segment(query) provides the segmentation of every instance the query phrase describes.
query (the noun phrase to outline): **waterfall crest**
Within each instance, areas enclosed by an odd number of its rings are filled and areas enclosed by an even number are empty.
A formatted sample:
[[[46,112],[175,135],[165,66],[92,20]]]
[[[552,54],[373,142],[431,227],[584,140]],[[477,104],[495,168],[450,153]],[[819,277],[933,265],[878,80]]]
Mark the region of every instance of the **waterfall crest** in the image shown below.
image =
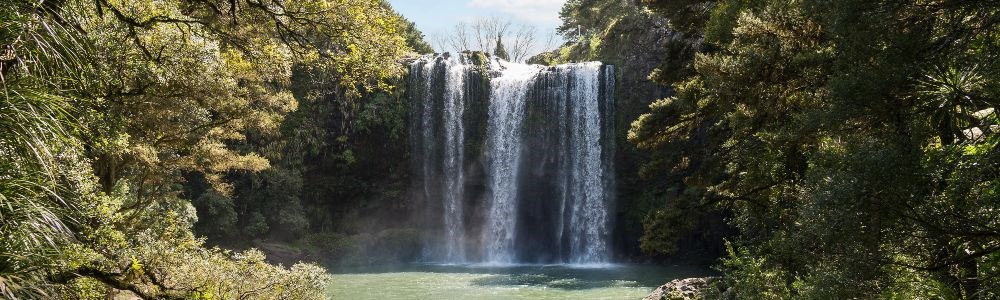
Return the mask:
[[[408,96],[412,106],[412,149],[414,164],[414,193],[427,208],[425,225],[430,229],[424,253],[429,261],[453,263],[476,262],[498,264],[523,263],[604,263],[610,261],[611,211],[613,207],[614,170],[613,165],[614,137],[613,108],[614,78],[613,67],[596,62],[571,64],[550,67],[512,63],[473,53],[421,57],[411,64]]]

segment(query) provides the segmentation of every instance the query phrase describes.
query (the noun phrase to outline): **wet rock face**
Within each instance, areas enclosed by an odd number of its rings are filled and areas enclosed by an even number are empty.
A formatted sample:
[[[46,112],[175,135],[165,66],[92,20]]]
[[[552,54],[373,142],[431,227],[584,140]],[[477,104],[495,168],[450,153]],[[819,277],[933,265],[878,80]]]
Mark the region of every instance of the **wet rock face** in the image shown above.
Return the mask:
[[[425,254],[427,260],[452,263],[475,262],[498,263],[601,263],[609,261],[614,201],[614,67],[595,62],[571,64],[549,67],[511,63],[471,53],[452,55],[427,56],[411,63],[408,91],[412,116],[413,199],[427,209],[422,227],[430,229]]]
[[[705,299],[705,293],[711,288],[713,283],[715,283],[720,279],[717,277],[703,277],[699,278],[676,279],[659,287],[643,300],[677,300],[700,299]]]

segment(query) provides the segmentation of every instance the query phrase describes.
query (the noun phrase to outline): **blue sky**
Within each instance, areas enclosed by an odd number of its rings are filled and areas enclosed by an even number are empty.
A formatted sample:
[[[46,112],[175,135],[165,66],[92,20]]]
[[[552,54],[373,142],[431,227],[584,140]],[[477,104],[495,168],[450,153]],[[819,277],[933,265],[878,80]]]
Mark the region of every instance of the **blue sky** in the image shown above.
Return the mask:
[[[561,24],[558,15],[559,11],[566,0],[389,0],[395,10],[411,21],[415,22],[418,28],[426,35],[430,43],[433,35],[444,32],[460,22],[468,22],[484,17],[496,17],[509,18],[518,23],[526,23],[534,25],[538,30],[540,36],[535,40],[545,40],[541,37],[548,34]]]

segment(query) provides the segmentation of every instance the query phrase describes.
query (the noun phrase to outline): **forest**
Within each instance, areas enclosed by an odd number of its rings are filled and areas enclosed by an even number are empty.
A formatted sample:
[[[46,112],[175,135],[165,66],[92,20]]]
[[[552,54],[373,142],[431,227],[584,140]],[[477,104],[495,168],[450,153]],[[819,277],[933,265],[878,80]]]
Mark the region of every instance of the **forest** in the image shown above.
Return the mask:
[[[1000,299],[1000,35],[1000,2],[968,0],[568,0],[561,6],[558,39],[533,40],[534,28],[491,18],[429,38],[385,0],[3,0],[0,13],[0,299],[367,299],[342,289],[343,274],[424,263],[445,251],[448,264],[513,263],[515,275],[471,278],[471,294],[423,294],[401,290],[403,298],[482,298],[485,289],[513,282],[522,286],[542,285],[566,294],[531,294],[505,298],[600,298],[582,291],[620,292],[617,281],[556,280],[524,270],[526,264],[612,263],[663,268],[694,264],[705,271],[650,278],[658,285],[674,279],[710,276],[710,284],[695,295],[667,294],[665,299]],[[648,294],[653,286],[635,282],[621,298]],[[404,277],[371,277],[387,292]],[[502,107],[496,99],[524,102],[522,109]],[[539,201],[562,197],[562,204]]]

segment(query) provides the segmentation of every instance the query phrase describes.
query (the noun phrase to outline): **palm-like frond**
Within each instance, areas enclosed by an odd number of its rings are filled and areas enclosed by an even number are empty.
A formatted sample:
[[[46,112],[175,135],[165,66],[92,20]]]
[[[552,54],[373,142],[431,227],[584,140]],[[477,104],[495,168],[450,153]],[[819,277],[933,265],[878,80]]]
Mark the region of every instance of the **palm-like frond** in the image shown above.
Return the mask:
[[[964,68],[958,68],[951,66],[939,66],[934,69],[924,78],[918,82],[917,91],[917,96],[921,101],[923,109],[931,112],[931,121],[943,135],[957,135],[965,129],[981,126],[981,118],[977,118],[974,114],[978,111],[991,108],[991,104],[979,95],[984,86],[985,79],[978,71],[976,66]]]
[[[68,30],[60,23],[65,17],[48,7],[44,1],[13,1],[12,5],[4,5],[0,10],[0,51],[0,85],[3,89],[0,99],[0,298],[41,298],[46,295],[44,267],[50,264],[60,245],[71,236],[64,223],[72,206],[70,194],[60,183],[63,163],[68,155],[73,155],[75,143],[70,132],[71,117],[67,111],[68,101],[61,95],[65,86],[83,65],[73,30]]]

